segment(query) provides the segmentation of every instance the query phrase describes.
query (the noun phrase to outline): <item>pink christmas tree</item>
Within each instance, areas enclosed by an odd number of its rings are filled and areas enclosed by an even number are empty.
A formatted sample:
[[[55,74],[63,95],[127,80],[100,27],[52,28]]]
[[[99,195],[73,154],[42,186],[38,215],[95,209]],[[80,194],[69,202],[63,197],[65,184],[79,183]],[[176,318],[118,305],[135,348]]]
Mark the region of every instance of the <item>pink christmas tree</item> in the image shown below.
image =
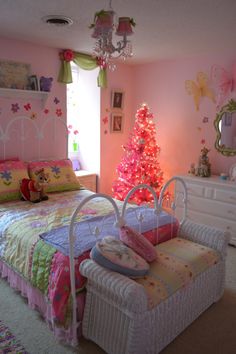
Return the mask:
[[[123,147],[125,154],[117,168],[118,179],[114,181],[112,189],[114,198],[121,200],[125,198],[130,189],[139,184],[146,184],[150,186],[154,189],[158,196],[163,184],[163,173],[160,168],[158,160],[160,149],[156,142],[156,134],[155,125],[153,121],[153,115],[146,104],[144,104],[137,110],[135,122],[133,131],[130,135],[127,145]],[[133,194],[130,200],[138,204],[149,202],[153,200],[152,194],[146,189],[141,189]]]

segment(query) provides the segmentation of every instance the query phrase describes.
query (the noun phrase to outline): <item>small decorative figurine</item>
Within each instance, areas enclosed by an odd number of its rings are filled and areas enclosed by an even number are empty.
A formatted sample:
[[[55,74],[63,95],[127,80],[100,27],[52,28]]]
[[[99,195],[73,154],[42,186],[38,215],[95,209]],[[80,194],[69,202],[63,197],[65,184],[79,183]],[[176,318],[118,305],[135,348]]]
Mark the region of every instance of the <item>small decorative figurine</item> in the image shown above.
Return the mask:
[[[195,165],[196,164],[192,163],[191,162],[190,169],[188,172],[189,174],[194,175],[195,175],[196,171]]]
[[[198,165],[196,171],[196,176],[205,177],[210,177],[211,175],[211,163],[210,165],[208,154],[210,150],[205,147],[204,146],[201,150],[201,156],[200,154]]]

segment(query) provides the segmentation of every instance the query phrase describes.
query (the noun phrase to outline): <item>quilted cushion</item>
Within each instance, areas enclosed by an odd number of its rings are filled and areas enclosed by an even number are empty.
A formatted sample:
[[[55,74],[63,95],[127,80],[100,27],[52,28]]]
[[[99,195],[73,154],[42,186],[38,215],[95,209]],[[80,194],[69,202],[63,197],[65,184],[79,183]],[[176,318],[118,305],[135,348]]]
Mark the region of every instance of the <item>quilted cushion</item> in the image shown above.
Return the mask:
[[[134,251],[112,236],[105,236],[104,239],[96,243],[96,245],[91,249],[90,257],[99,264],[104,267],[114,271],[118,272],[127,276],[135,278],[142,277],[148,273],[149,267],[148,263],[136,253]]]
[[[155,248],[144,236],[133,229],[127,226],[125,226],[120,229],[120,238],[125,244],[131,248],[143,258],[147,261],[150,262],[154,261],[157,257],[157,253]]]
[[[45,192],[55,192],[75,190],[80,189],[80,185],[78,180],[73,170],[72,166],[72,162],[68,159],[62,159],[60,160],[37,161],[29,162],[28,167],[29,175],[31,179],[36,179],[35,171],[40,170],[38,169],[44,168],[45,173],[48,175],[48,185],[45,186]]]
[[[7,201],[20,199],[20,183],[23,178],[28,178],[28,174],[26,165],[23,161],[11,160],[0,163],[0,202],[4,202]]]

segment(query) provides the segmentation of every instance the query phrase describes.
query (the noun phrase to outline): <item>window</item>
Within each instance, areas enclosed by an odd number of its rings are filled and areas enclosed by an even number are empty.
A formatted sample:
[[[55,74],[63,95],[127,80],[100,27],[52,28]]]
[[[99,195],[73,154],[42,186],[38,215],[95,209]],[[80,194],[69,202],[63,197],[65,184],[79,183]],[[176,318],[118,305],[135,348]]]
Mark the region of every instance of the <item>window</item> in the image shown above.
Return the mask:
[[[68,156],[72,161],[74,169],[84,169],[92,172],[99,173],[100,167],[100,88],[97,87],[97,82],[98,68],[90,71],[82,70],[76,65],[72,63],[72,73],[73,83],[67,85],[67,123],[70,132],[68,142]]]

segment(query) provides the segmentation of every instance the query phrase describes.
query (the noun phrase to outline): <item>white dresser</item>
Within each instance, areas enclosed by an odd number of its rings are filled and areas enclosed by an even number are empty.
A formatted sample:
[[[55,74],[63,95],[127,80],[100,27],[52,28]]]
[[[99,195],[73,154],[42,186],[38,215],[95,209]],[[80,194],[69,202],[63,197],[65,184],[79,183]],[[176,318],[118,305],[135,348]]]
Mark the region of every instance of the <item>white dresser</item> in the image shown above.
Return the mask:
[[[229,232],[231,236],[230,240],[230,244],[236,246],[236,182],[229,181],[220,179],[219,176],[205,177],[197,177],[189,175],[180,176],[186,184],[188,192],[187,215],[188,218],[194,221],[219,228]],[[182,201],[181,184],[177,183],[176,186],[175,196],[176,202],[176,215],[180,217],[183,215]]]

